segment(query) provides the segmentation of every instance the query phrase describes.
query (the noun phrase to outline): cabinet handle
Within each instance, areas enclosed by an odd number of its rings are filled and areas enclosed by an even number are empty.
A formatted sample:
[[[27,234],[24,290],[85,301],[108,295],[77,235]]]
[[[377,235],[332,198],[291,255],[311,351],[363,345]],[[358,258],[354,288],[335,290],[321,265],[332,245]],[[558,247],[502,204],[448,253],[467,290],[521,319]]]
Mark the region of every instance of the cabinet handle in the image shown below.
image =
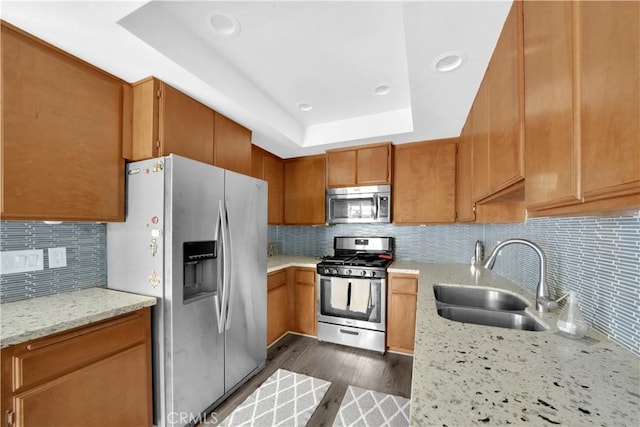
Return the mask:
[[[7,426],[8,425],[14,425],[14,411],[12,410],[7,410],[5,416]]]

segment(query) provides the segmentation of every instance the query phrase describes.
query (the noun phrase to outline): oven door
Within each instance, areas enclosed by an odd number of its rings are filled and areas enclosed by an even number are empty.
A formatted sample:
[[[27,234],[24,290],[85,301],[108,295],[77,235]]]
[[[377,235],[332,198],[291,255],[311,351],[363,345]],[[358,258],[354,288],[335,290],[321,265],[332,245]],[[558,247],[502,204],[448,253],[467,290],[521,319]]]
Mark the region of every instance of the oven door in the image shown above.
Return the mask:
[[[318,322],[355,327],[364,329],[386,331],[386,279],[366,279],[339,277],[333,277],[317,275],[317,308],[318,312],[317,316]],[[364,281],[368,282],[369,294],[368,302],[356,306],[357,293],[362,294]],[[364,298],[360,298],[361,304]]]

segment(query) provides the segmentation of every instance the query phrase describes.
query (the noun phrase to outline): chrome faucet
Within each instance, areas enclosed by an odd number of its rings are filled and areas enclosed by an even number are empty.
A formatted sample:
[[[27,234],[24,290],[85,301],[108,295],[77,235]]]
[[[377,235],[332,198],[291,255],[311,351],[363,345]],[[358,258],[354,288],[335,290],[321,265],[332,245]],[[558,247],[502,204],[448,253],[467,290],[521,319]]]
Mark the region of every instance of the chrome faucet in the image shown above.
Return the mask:
[[[546,258],[541,248],[531,241],[523,239],[509,239],[499,243],[493,250],[490,255],[485,261],[483,266],[488,269],[492,269],[495,263],[496,257],[504,247],[513,244],[521,244],[532,248],[537,254],[539,258],[540,264],[539,282],[538,283],[536,293],[536,310],[539,312],[548,312],[558,307],[558,303],[550,298],[549,291],[546,280]]]

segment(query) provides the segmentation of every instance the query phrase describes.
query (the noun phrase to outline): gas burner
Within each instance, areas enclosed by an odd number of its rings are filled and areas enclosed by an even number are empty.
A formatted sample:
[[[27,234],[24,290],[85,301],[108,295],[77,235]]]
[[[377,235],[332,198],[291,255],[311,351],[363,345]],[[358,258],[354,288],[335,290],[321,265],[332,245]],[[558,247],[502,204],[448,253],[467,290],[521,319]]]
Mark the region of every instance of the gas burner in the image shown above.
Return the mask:
[[[325,256],[317,267],[318,274],[326,276],[353,277],[386,277],[386,269],[393,259],[393,238],[389,237],[379,238],[368,238],[336,237],[334,241],[334,255]]]

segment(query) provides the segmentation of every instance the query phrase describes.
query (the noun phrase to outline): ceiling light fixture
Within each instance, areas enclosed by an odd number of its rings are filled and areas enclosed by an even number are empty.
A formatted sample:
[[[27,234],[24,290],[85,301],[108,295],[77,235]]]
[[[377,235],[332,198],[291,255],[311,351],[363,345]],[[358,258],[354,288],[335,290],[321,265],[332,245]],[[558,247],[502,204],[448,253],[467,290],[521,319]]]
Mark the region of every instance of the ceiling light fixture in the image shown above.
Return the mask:
[[[374,89],[374,93],[381,96],[390,93],[391,88],[387,85],[379,85]]]
[[[463,63],[465,59],[466,55],[459,51],[449,51],[443,53],[439,55],[432,61],[432,65],[435,70],[442,72],[449,72],[454,70],[460,67]]]
[[[227,38],[231,38],[237,36],[240,32],[240,24],[238,20],[232,15],[224,11],[220,10],[214,10],[210,15],[209,22],[215,33],[219,35]]]
[[[312,106],[310,103],[306,102],[299,102],[297,105],[297,106],[301,111],[306,112],[311,111],[313,107]]]

